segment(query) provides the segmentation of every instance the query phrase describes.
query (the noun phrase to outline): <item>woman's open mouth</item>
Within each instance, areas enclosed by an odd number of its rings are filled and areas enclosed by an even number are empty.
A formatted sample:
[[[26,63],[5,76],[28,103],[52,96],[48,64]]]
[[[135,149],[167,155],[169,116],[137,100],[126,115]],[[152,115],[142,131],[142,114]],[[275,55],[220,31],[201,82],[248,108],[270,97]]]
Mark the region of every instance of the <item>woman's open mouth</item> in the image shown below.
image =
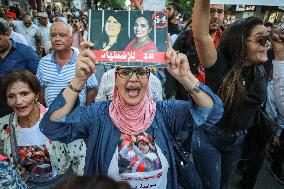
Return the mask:
[[[27,106],[22,106],[24,107],[16,107],[16,109],[17,111],[22,113],[23,111],[24,113],[27,108]]]
[[[137,97],[138,96],[140,92],[140,88],[126,88],[126,90],[128,94],[129,97]]]

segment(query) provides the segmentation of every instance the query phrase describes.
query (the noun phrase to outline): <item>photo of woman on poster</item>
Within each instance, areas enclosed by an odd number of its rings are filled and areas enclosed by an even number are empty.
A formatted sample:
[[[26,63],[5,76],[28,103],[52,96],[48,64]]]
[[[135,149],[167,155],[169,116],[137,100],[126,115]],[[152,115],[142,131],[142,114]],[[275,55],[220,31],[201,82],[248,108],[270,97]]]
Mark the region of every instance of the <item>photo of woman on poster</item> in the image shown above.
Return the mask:
[[[101,37],[101,41],[97,44],[95,49],[99,50],[112,51],[116,51],[123,50],[127,44],[128,43],[128,39],[127,35],[122,35],[127,31],[123,26],[123,22],[124,24],[127,19],[126,14],[122,14],[121,12],[109,11],[105,11],[103,12],[103,16],[105,19],[104,29],[102,34]]]
[[[134,51],[153,52],[157,52],[158,50],[156,44],[152,40],[150,37],[150,35],[153,29],[152,26],[152,17],[151,19],[150,15],[142,14],[138,13],[138,16],[137,14],[136,19],[133,26],[133,30],[135,35],[134,39],[131,40],[125,49],[125,51],[136,50]]]
[[[127,29],[123,27],[128,25],[126,24],[125,24],[127,20],[127,12],[115,11],[108,11],[106,10],[101,12],[102,31],[100,39],[97,44],[95,41],[95,49],[99,50],[108,51],[120,51],[124,50],[126,46],[129,41],[128,35],[125,35],[127,30]],[[98,70],[96,76],[99,85],[103,74],[114,67],[107,65],[102,65],[97,68]]]

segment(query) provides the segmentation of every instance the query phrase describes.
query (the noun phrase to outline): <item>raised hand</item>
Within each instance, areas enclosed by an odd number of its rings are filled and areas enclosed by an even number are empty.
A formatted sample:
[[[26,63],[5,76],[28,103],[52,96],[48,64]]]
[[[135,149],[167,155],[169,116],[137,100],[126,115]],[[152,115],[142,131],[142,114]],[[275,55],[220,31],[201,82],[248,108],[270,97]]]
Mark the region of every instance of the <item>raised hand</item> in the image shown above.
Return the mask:
[[[271,41],[273,49],[275,56],[275,60],[279,61],[283,61],[284,59],[284,23],[280,23],[273,27],[272,32],[272,36]]]
[[[168,72],[180,82],[182,83],[182,81],[188,77],[191,73],[187,57],[185,54],[175,51],[171,46],[171,41],[169,36],[168,35],[167,43],[168,48],[166,53],[166,57],[168,66],[167,65]]]
[[[90,42],[82,42],[81,45],[82,49],[83,49],[79,54],[77,58],[77,62],[75,74],[75,78],[81,81],[87,81],[88,78],[94,73],[95,73],[95,64],[99,63],[98,62],[96,59],[96,56],[91,52],[92,51],[88,48],[93,46],[94,45]]]

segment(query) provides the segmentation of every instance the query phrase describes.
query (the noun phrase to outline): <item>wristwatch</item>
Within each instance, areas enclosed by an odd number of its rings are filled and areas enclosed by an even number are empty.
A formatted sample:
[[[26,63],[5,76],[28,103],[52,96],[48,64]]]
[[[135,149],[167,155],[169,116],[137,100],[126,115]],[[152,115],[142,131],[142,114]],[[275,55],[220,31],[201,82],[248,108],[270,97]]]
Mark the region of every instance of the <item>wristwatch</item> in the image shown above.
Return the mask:
[[[199,93],[201,90],[200,86],[200,82],[198,82],[193,89],[192,89],[188,91],[190,94]]]

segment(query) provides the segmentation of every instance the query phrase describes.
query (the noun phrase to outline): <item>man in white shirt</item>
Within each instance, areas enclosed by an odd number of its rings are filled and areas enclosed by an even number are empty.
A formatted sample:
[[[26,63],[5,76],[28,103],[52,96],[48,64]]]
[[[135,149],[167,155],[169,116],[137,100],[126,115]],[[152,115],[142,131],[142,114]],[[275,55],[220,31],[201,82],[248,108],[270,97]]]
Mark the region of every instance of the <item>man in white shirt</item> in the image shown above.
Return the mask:
[[[21,34],[25,37],[27,41],[29,46],[32,47],[36,52],[36,33],[38,29],[38,27],[32,23],[32,20],[30,16],[28,15],[26,15],[23,20],[24,21],[19,21],[17,20],[13,21],[13,22],[15,26],[15,32],[17,32]]]
[[[26,40],[22,35],[18,33],[13,31],[14,27],[14,25],[11,21],[9,24],[11,33],[10,34],[10,38],[11,38],[16,42],[21,43],[28,46],[28,44]],[[5,23],[7,23],[7,21],[2,18],[0,18],[0,22]]]
[[[45,12],[39,12],[38,14],[39,20],[39,24],[38,29],[36,34],[38,42],[38,44],[39,44],[43,47],[47,41],[50,41],[50,30],[51,24],[49,22],[48,14]]]

